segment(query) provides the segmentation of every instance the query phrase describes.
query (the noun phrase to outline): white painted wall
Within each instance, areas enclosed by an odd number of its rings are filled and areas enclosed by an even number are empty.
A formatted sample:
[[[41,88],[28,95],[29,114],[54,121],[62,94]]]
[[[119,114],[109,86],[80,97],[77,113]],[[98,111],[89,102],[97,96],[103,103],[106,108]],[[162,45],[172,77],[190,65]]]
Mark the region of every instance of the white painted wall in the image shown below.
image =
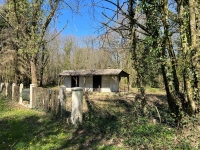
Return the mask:
[[[119,90],[119,77],[117,76],[110,76],[110,86],[111,92],[118,92]]]
[[[102,76],[102,81],[101,92],[118,92],[119,90],[119,77],[117,76]],[[88,76],[90,77],[86,77],[86,90],[91,91],[93,91],[93,76]],[[69,91],[71,91],[71,77],[69,76],[65,76],[64,79],[64,85],[66,86],[66,90]],[[83,76],[79,76],[79,87],[83,87],[84,89],[84,78]]]
[[[91,91],[93,91],[93,76],[88,76],[90,77],[86,77],[86,90]]]
[[[91,91],[93,91],[93,76],[88,76],[90,77],[86,77],[86,90]],[[64,79],[64,85],[66,86],[66,90],[69,91],[71,91],[71,77],[69,76],[65,76]],[[83,87],[84,89],[84,76],[79,76],[79,87]]]
[[[102,76],[102,83],[101,92],[111,92],[110,87],[110,76]]]
[[[87,77],[86,78],[86,90],[91,91],[93,91],[93,77],[91,76]],[[79,87],[85,88],[84,87],[84,76],[79,76]]]
[[[82,87],[83,89],[84,85],[84,76],[79,76],[79,87]]]
[[[64,85],[66,86],[66,90],[69,91],[71,91],[71,77],[69,76],[65,76],[64,79]]]

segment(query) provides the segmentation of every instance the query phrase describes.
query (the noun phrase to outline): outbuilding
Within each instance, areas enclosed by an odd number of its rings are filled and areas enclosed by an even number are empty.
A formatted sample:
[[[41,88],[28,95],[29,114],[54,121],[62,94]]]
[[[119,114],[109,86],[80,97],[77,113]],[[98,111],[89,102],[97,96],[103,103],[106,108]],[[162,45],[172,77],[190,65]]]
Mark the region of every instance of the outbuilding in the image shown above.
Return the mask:
[[[81,87],[85,88],[85,90],[89,91],[108,92],[119,92],[119,84],[121,80],[122,76],[123,77],[127,78],[129,85],[129,74],[124,71],[120,69],[99,69],[95,70],[65,70],[59,74],[59,76],[64,78],[64,85],[66,86],[66,90],[71,92],[71,88],[76,87]]]

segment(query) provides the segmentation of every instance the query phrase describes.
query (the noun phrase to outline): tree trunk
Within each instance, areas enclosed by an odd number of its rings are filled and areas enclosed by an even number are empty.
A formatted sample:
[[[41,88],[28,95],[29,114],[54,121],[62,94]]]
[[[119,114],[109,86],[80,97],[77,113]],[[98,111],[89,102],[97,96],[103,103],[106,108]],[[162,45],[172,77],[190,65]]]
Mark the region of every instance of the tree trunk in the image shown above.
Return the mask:
[[[200,54],[200,36],[197,36],[197,42],[195,43],[198,43],[196,48],[197,50],[197,54],[195,59],[197,59],[194,61],[198,62]],[[196,31],[197,30],[196,34],[199,35],[200,35],[200,15],[196,15],[196,19],[197,27]],[[196,4],[196,9],[198,10],[195,10],[197,14],[200,14],[200,1],[197,1]],[[199,81],[198,83],[197,81],[196,86],[198,90],[197,93],[197,97],[199,97],[200,95],[199,91],[200,93],[199,86],[200,88]],[[196,71],[199,75],[200,71],[200,63],[197,63],[196,66],[196,70],[198,71]],[[198,78],[196,79],[198,80]]]
[[[189,101],[191,109],[192,115],[195,112],[196,108],[195,100],[197,99],[198,85],[197,71],[195,71],[196,65],[197,64],[196,60],[192,59],[197,55],[197,51],[196,42],[197,42],[196,37],[197,37],[196,32],[197,34],[196,25],[196,21],[195,16],[196,18],[195,9],[199,8],[195,0],[189,0],[189,14],[190,30],[190,53],[191,53],[190,57],[191,68],[190,68],[192,73],[190,81],[191,82],[191,86],[192,88],[188,90]]]
[[[45,46],[43,46],[41,60],[40,73],[40,81],[39,86],[43,86],[43,80],[44,70],[45,66],[44,68],[45,64],[45,54],[44,49],[45,51]]]
[[[189,0],[189,4],[190,20],[190,40],[191,44],[190,42],[191,51],[192,55],[191,54],[192,60],[191,58],[193,65],[192,63],[192,67],[194,74],[193,79],[194,77],[194,88],[198,88],[198,83],[197,74],[198,74],[196,70],[195,70],[197,66],[196,64],[198,64],[198,55],[199,51],[198,51],[199,49],[197,44],[195,43],[198,43],[197,38],[197,36],[199,32],[198,29],[199,31],[198,24],[198,18],[199,16],[197,12],[196,14],[196,10],[198,13],[199,9],[198,6],[198,2],[197,2],[194,0]]]
[[[189,27],[187,18],[184,13],[184,11],[187,11],[186,7],[183,5],[183,1],[181,0],[177,0],[177,4],[179,20],[180,29],[181,45],[183,55],[181,59],[183,60],[183,66],[182,70],[184,86],[184,92],[186,95],[186,99],[185,103],[187,103],[185,110],[186,113],[190,115],[194,114],[196,109],[195,98],[196,100],[194,93],[197,89],[198,80],[197,79],[197,74],[195,71],[195,66],[193,60],[193,58],[196,53],[196,28],[195,13],[195,9],[194,4],[195,6],[195,1],[193,0],[189,0]]]
[[[31,76],[32,82],[30,83],[35,84],[36,87],[37,85],[37,78],[36,65],[36,58],[32,57],[30,61],[31,69]]]
[[[173,86],[176,92],[179,93],[179,82],[176,69],[176,57],[173,49],[171,37],[169,28],[168,9],[168,0],[164,0],[164,5],[162,13],[162,19],[164,27],[164,46],[168,51],[169,56],[170,58],[171,64],[171,68],[172,72],[173,80],[172,79]]]

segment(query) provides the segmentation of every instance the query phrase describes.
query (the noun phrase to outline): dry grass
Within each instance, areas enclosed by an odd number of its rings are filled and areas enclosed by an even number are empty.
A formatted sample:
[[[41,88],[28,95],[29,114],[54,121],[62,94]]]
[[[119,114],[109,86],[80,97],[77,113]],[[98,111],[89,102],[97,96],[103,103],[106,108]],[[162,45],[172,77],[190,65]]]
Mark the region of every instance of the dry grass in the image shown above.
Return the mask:
[[[94,101],[97,106],[102,108],[109,104],[110,107],[112,101],[118,103],[116,102],[120,103],[120,101],[128,104],[135,101],[135,97],[138,93],[138,89],[136,88],[132,88],[131,87],[130,92],[120,92],[114,93],[108,92],[104,92],[98,93],[100,92],[89,92],[88,95],[89,100],[90,100]],[[145,96],[147,96],[149,106],[150,105],[155,105],[159,104],[160,105],[164,103],[166,104],[166,98],[164,94],[164,91],[159,89],[155,89],[151,88],[152,89],[146,89],[146,93],[149,93]],[[71,109],[71,105],[72,99],[71,92],[68,92],[67,95],[67,100],[66,107],[69,112]],[[85,96],[83,96],[83,112],[87,112],[88,110],[87,104],[85,98]],[[119,109],[122,111],[124,110]],[[119,104],[118,106],[120,106]]]
[[[8,110],[14,113],[9,113],[10,116],[6,118],[2,116],[0,124],[2,124],[1,129],[5,128],[9,120],[11,126],[10,126],[7,131],[3,132],[1,142],[8,142],[1,148],[11,148],[6,145],[13,145],[13,148],[18,149],[22,148],[24,146],[28,149],[73,149],[99,149],[100,150],[107,149],[113,150],[122,149],[199,149],[200,121],[199,123],[198,117],[188,120],[185,124],[182,130],[178,130],[174,125],[173,120],[170,116],[165,94],[162,90],[154,89],[147,89],[147,113],[145,117],[141,113],[139,101],[135,101],[135,97],[137,96],[137,89],[132,89],[132,92],[124,93],[89,93],[89,102],[91,106],[90,109],[84,95],[83,104],[83,123],[75,127],[70,123],[70,119],[68,119],[69,122],[64,121],[52,120],[52,118],[45,115],[45,113],[30,110],[17,105],[18,111],[15,109]],[[67,93],[67,110],[70,118],[71,106],[71,94]],[[19,125],[24,127],[22,131],[18,132],[15,130]],[[24,132],[25,134],[24,138],[19,139],[18,136],[23,136]],[[10,139],[10,134],[12,134],[12,140]],[[8,112],[4,111],[5,115]]]

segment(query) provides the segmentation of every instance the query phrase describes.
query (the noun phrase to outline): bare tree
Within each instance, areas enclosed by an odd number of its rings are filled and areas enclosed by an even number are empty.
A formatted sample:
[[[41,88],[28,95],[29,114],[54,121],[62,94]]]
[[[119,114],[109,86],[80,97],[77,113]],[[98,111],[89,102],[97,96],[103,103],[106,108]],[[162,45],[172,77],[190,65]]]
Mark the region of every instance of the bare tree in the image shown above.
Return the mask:
[[[114,31],[121,35],[124,38],[128,38],[130,42],[129,48],[132,54],[133,64],[134,68],[136,69],[139,87],[145,85],[144,79],[146,74],[152,70],[159,69],[162,71],[163,78],[168,100],[169,107],[175,116],[177,123],[180,121],[185,114],[193,115],[197,110],[198,98],[198,65],[199,47],[198,43],[199,39],[197,35],[199,32],[199,18],[197,14],[199,13],[199,2],[191,0],[187,1],[183,0],[176,0],[177,12],[170,9],[168,0],[157,1],[155,0],[151,1],[143,0],[128,0],[121,3],[118,1],[114,2],[110,0],[104,0],[114,7],[109,8],[105,7],[103,8],[112,11],[114,16],[104,14],[105,18],[107,18],[107,22],[101,22],[108,29],[107,32]],[[174,43],[172,39],[174,34],[180,34],[178,44]],[[123,16],[124,19],[118,19],[119,15]],[[179,81],[183,81],[183,88],[181,87],[182,83]],[[159,64],[156,67],[153,63]],[[113,22],[118,25],[113,26]],[[139,9],[136,8],[140,5]],[[182,61],[182,64],[178,63]]]
[[[70,4],[70,2],[57,0],[51,0],[47,1],[39,0],[29,1],[25,0],[21,1],[9,0],[4,6],[4,11],[0,12],[1,16],[3,17],[16,34],[15,43],[18,47],[17,53],[21,53],[25,59],[29,62],[30,66],[31,74],[31,79],[32,83],[37,85],[37,79],[38,81],[37,72],[37,67],[38,55],[40,51],[41,50],[42,50],[44,45],[46,41],[45,39],[45,35],[56,13],[57,10],[58,12],[62,3],[65,7],[67,7],[73,11],[76,11],[76,5]]]

